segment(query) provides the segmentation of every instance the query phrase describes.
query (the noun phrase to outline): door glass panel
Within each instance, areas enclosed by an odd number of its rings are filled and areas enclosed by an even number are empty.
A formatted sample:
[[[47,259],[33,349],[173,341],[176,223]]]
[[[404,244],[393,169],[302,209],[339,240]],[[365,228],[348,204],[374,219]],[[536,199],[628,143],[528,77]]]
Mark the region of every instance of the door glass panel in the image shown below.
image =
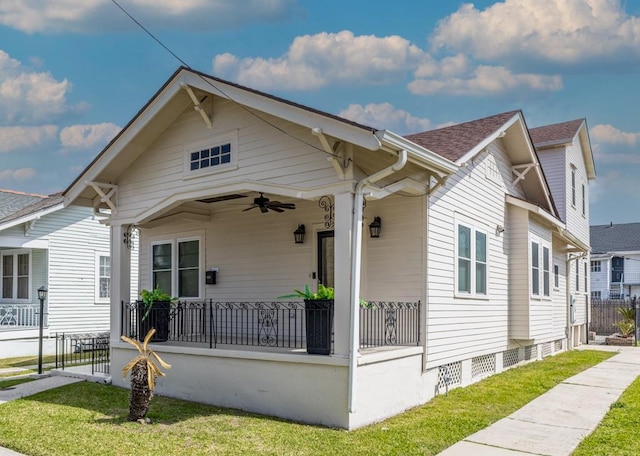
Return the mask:
[[[335,287],[334,272],[334,231],[325,231],[323,232],[318,232],[318,282],[328,287]]]

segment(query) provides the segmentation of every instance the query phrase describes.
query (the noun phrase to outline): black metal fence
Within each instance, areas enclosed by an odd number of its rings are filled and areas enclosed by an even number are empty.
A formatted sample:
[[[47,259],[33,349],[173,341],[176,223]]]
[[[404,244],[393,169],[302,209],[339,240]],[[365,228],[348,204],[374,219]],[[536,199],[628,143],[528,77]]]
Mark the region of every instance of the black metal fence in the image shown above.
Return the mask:
[[[217,302],[211,300],[203,302],[177,302],[172,305],[166,316],[159,315],[164,310],[152,308],[145,320],[158,321],[168,320],[168,336],[162,339],[167,341],[206,344],[211,348],[223,345],[255,346],[292,349],[305,349],[307,344],[305,326],[306,319],[304,303],[291,301],[275,302]],[[372,302],[360,308],[360,348],[400,345],[417,345],[420,341],[420,303],[390,302]],[[122,334],[139,339],[145,335],[147,325],[142,320],[143,308],[140,302],[126,303],[122,302]]]
[[[91,365],[91,371],[92,375],[98,373],[109,374],[110,358],[110,337],[109,333],[85,334],[56,333],[56,369],[64,369],[67,367],[81,365]]]
[[[618,313],[617,309],[622,308],[635,308],[636,297],[632,298],[622,299],[591,299],[591,315],[589,323],[589,331],[593,331],[600,335],[610,335],[618,331],[616,324],[624,318]]]
[[[366,348],[382,346],[409,345],[420,345],[420,301],[416,302],[370,302],[360,307],[360,348]]]

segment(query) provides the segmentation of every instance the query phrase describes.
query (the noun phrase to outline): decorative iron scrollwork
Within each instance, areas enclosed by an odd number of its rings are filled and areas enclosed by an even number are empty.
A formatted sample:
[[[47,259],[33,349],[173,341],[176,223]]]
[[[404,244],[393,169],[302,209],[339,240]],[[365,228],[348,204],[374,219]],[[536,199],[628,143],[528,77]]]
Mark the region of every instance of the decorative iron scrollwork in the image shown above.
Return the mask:
[[[335,205],[333,201],[330,196],[322,196],[319,200],[318,204],[320,208],[324,210],[326,213],[324,217],[324,224],[325,228],[329,229],[334,227],[334,213]]]
[[[123,242],[126,247],[130,250],[132,249],[134,245],[133,241],[135,236],[139,234],[139,230],[137,226],[133,224],[132,224],[128,226],[127,230],[123,235]]]

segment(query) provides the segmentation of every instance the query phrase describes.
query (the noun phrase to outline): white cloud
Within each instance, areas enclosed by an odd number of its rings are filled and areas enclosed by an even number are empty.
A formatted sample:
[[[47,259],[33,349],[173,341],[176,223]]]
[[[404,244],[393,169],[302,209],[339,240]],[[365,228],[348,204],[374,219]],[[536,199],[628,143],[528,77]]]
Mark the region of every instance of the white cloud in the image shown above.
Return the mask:
[[[32,168],[21,168],[15,170],[11,169],[7,169],[0,171],[0,182],[7,182],[9,183],[19,181],[25,181],[31,179],[36,176],[36,171]]]
[[[55,140],[58,131],[58,127],[53,125],[44,125],[42,126],[26,126],[0,127],[0,138],[3,138],[0,142],[0,153],[5,153],[26,148],[30,148],[49,141]]]
[[[476,58],[504,63],[510,61],[521,61],[533,58],[564,64],[588,61],[619,59],[627,62],[631,55],[640,56],[640,18],[626,14],[619,0],[507,0],[497,2],[483,10],[476,9],[473,4],[463,4],[456,12],[439,22],[431,39],[435,49],[445,49],[467,53]]]
[[[373,104],[364,105],[354,104],[348,106],[345,110],[341,111],[338,115],[347,119],[366,125],[381,129],[387,129],[399,134],[404,134],[425,131],[433,127],[429,119],[415,117],[406,111],[401,109],[397,109],[389,103]]]
[[[640,133],[632,133],[624,132],[616,128],[609,124],[598,124],[590,129],[590,135],[593,141],[600,143],[615,144],[619,144],[629,146],[633,146],[640,143]]]
[[[58,115],[70,109],[66,102],[66,95],[72,85],[65,79],[61,81],[56,80],[50,73],[32,71],[24,67],[19,61],[12,58],[5,52],[0,49],[0,120],[12,123],[32,122],[51,118],[51,116]]]
[[[146,26],[156,29],[172,27],[191,30],[209,28],[230,28],[249,22],[267,22],[284,20],[301,13],[296,0],[246,0],[235,2],[224,0],[129,0],[120,3],[132,15]],[[111,0],[21,0],[0,0],[0,24],[29,33],[66,32],[95,32],[133,27],[133,24]]]
[[[99,124],[93,124],[75,125],[63,128],[60,133],[60,141],[63,147],[69,149],[90,149],[101,148],[109,142],[122,128],[112,123],[101,123]]]
[[[453,61],[454,65],[449,65],[445,58],[439,68],[430,68],[426,72],[424,66],[418,69],[415,75],[431,75],[431,78],[418,78],[408,84],[409,91],[418,95],[446,94],[451,95],[480,95],[495,94],[518,89],[525,89],[537,91],[553,91],[560,90],[563,86],[561,77],[535,74],[522,74],[512,73],[507,67],[481,65],[469,71],[465,71],[469,67],[461,61]],[[456,74],[459,70],[463,74]]]
[[[215,56],[213,63],[213,73],[218,75],[252,87],[265,89],[282,88],[298,90],[315,89],[331,84],[351,82],[376,84],[386,82],[394,78],[403,77],[407,72],[414,69],[428,57],[423,51],[400,36],[377,37],[372,35],[355,36],[350,30],[337,33],[323,33],[296,37],[284,56],[276,58],[239,58],[228,53]]]

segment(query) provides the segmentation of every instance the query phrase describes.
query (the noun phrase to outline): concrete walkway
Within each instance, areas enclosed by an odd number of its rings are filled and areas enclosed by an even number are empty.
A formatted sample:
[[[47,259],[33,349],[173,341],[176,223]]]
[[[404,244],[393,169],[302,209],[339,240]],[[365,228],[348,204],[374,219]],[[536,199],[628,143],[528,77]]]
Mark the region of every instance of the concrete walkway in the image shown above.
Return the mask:
[[[628,347],[584,346],[580,349],[596,349],[620,352],[611,358],[566,380],[507,417],[451,446],[439,455],[444,456],[530,456],[534,455],[557,456],[566,456],[571,454],[583,439],[595,429],[611,406],[640,373],[640,349]]]

